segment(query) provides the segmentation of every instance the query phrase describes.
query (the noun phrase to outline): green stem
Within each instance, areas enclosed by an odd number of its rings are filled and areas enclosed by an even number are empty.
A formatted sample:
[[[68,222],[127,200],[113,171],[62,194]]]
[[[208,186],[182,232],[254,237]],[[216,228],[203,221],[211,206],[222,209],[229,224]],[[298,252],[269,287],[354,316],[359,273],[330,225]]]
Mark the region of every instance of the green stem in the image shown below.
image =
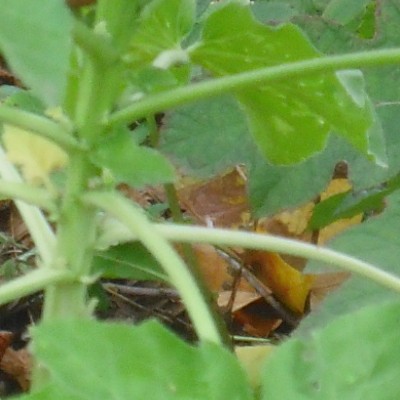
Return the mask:
[[[122,223],[133,233],[137,236],[159,262],[169,276],[172,283],[178,290],[192,320],[200,340],[205,340],[220,344],[222,344],[222,340],[211,313],[204,300],[195,280],[182,260],[173,248],[157,231],[147,219],[140,209],[134,206],[130,201],[115,193],[88,193],[83,196],[83,200],[100,208],[112,215]]]
[[[40,256],[45,265],[48,265],[52,260],[55,243],[55,237],[51,227],[42,213],[37,207],[26,204],[24,201],[19,200],[15,200],[15,203],[23,219],[38,250]],[[22,185],[22,179],[13,165],[9,162],[3,149],[0,146],[0,174],[5,180]]]
[[[9,282],[5,283],[0,286],[0,305],[2,305],[13,300],[32,294],[45,288],[49,285],[52,285],[58,283],[65,283],[73,280],[74,276],[69,272],[65,270],[55,270],[44,267],[29,272],[24,275]]]
[[[265,234],[266,235],[240,231],[235,231],[224,229],[197,227],[185,225],[167,224],[153,224],[153,229],[166,239],[177,242],[190,243],[208,243],[216,245],[228,246],[270,251],[302,257],[319,261],[326,264],[335,266],[367,278],[400,293],[400,277],[385,271],[371,264],[362,261],[358,259],[333,250],[294,240]],[[137,240],[138,238],[121,225],[118,227],[113,223],[109,223],[110,237],[106,231],[99,239],[100,248],[105,248],[108,243]]]
[[[189,242],[208,243],[233,247],[238,246],[247,248],[271,251],[302,257],[319,261],[326,264],[333,265],[365,277],[400,293],[400,278],[373,265],[339,252],[298,241],[269,235],[264,235],[253,233],[227,230],[223,229],[212,229],[200,227],[193,227],[173,225],[159,225],[158,230],[167,239],[180,242]]]
[[[108,39],[105,34],[101,36],[97,34],[90,29],[84,24],[80,22],[76,21],[72,32],[74,40],[78,46],[82,48],[85,52],[88,55],[94,59],[96,63],[101,64],[111,64],[117,60],[118,60],[118,53],[106,39]]]
[[[7,198],[16,200],[17,199],[23,201],[27,203],[44,209],[49,212],[56,212],[56,206],[54,202],[54,199],[47,190],[31,186],[24,183],[19,183],[10,181],[0,180],[0,195]]]
[[[148,116],[147,116],[146,120],[149,130],[149,137],[150,143],[153,148],[157,147],[159,143],[159,132],[156,119],[154,115],[153,114]]]
[[[160,93],[148,96],[112,114],[108,120],[107,124],[122,123],[128,123],[143,118],[147,115],[152,114],[193,101],[199,100],[229,92],[242,90],[252,85],[259,85],[281,80],[288,80],[318,73],[330,72],[336,70],[353,68],[372,67],[400,63],[400,49],[387,49],[385,50],[376,50],[365,52],[352,53],[341,55],[329,56],[296,62],[239,73],[234,75],[217,78],[183,87],[177,88]]]
[[[89,188],[92,180],[98,177],[98,172],[90,162],[87,152],[77,150],[69,153],[69,165],[67,171],[66,183],[61,206],[58,224],[55,268],[71,270],[76,276],[84,276],[90,274],[96,226],[96,217],[94,208],[80,202],[81,194]],[[106,112],[108,97],[107,90],[103,91],[102,81],[107,79],[107,67],[86,56],[76,100],[76,110],[74,114],[74,120],[77,136],[90,146],[102,132],[100,122]],[[43,319],[48,320],[83,317],[88,318],[91,312],[87,306],[87,284],[81,281],[71,283],[54,285],[46,289],[43,313]]]
[[[216,306],[213,298],[213,294],[207,287],[201,274],[200,267],[192,246],[188,243],[182,243],[181,247],[183,255],[183,259],[190,268],[192,275],[196,282],[198,288],[211,313],[214,321],[218,329],[220,336],[227,347],[231,347],[232,345],[231,339],[225,323]],[[164,187],[167,197],[168,204],[171,211],[173,221],[177,224],[185,222],[184,220],[180,206],[176,189],[174,184],[165,184]]]
[[[0,121],[5,124],[10,124],[34,133],[52,141],[68,152],[71,149],[81,148],[80,144],[74,139],[72,135],[59,124],[48,119],[35,114],[12,107],[4,105],[0,105]]]

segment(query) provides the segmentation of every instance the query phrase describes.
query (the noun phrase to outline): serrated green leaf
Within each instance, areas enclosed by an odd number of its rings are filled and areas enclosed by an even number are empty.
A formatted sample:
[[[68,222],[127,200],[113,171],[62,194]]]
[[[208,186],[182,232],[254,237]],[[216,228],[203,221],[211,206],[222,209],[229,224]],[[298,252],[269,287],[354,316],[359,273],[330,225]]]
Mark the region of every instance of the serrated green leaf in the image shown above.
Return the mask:
[[[62,322],[43,324],[33,330],[34,346],[33,352],[50,371],[54,384],[80,399],[111,399],[120,400],[145,398],[150,400],[185,399],[197,399],[224,400],[228,398],[240,400],[251,399],[250,390],[243,372],[234,356],[226,350],[212,344],[204,344],[197,348],[188,345],[154,321],[145,323],[137,327],[114,323],[101,323],[93,321],[66,321]]]
[[[52,106],[61,104],[65,90],[71,45],[70,34],[73,22],[72,17],[64,1],[58,0],[43,0],[39,2],[35,0],[3,0],[1,4],[0,23],[0,46],[2,53],[18,77],[46,104]]]
[[[130,243],[126,244],[120,244],[110,248],[105,251],[97,252],[92,263],[93,273],[100,273],[103,277],[115,279],[156,280],[168,281],[167,277],[158,263],[144,247],[139,243]]]
[[[291,399],[301,400],[322,399],[364,400],[397,399],[400,392],[400,380],[396,379],[396,371],[399,365],[398,356],[400,345],[398,338],[398,329],[400,304],[397,302],[365,308],[345,317],[336,319],[323,328],[315,331],[305,339],[290,339],[278,348],[269,356],[265,365],[262,382],[263,386],[261,399],[266,400]]]
[[[288,82],[273,82],[269,85],[249,89],[236,93],[248,117],[250,128],[258,145],[267,159],[274,163],[281,164],[296,163],[323,149],[329,132],[333,130],[344,137],[358,149],[366,153],[373,153],[368,144],[367,129],[372,125],[372,117],[366,94],[362,91],[358,91],[357,102],[354,101],[354,85],[351,93],[342,81],[334,74],[330,73]],[[233,2],[219,8],[207,18],[201,43],[191,51],[192,60],[220,76],[290,62],[318,57],[319,53],[314,49],[299,29],[293,25],[287,24],[274,28],[264,26],[255,21],[248,8],[239,3]]]
[[[236,164],[249,162],[255,154],[256,150],[249,135],[244,117],[235,100],[229,96],[224,96],[183,106],[167,115],[164,121],[162,133],[160,150],[171,157],[177,164],[191,174],[200,177],[210,177]]]
[[[131,39],[128,53],[126,59],[130,66],[134,68],[142,67],[152,62],[165,51],[176,51],[179,53],[181,41],[191,29],[194,23],[196,8],[196,2],[193,0],[153,0],[144,8],[138,21],[135,32]]]
[[[123,129],[111,134],[99,142],[98,145],[91,155],[91,159],[93,163],[102,168],[108,169],[119,183],[126,183],[135,187],[171,182],[175,180],[175,174],[172,165],[156,150],[142,146],[136,144],[131,132]]]

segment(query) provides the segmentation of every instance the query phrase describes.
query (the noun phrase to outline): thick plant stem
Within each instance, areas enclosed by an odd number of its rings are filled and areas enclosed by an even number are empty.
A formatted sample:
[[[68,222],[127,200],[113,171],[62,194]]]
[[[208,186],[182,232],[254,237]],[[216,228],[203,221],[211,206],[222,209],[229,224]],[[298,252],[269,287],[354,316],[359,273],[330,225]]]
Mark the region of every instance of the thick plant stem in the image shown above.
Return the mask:
[[[57,235],[57,243],[55,260],[53,264],[54,269],[67,270],[76,276],[82,277],[89,274],[92,257],[92,250],[95,234],[95,213],[93,209],[79,202],[79,196],[86,189],[88,180],[92,177],[92,168],[86,159],[86,154],[78,153],[70,157],[70,165],[67,177],[67,185],[60,213]],[[86,285],[77,279],[74,283],[63,283],[51,286],[46,290],[43,314],[43,320],[71,317],[75,318],[89,316],[86,304]]]
[[[267,84],[271,82],[286,80],[343,69],[373,67],[395,64],[400,64],[400,49],[388,49],[384,50],[378,50],[317,58],[249,71],[206,81],[148,96],[112,114],[108,120],[108,124],[119,123],[128,123],[143,118],[148,115],[163,111],[180,105],[226,93],[245,89],[254,85]]]
[[[86,204],[80,202],[80,197],[90,186],[92,180],[96,178],[98,172],[90,162],[87,152],[77,150],[69,153],[69,163],[66,181],[66,186],[62,202],[58,224],[56,256],[53,268],[66,269],[80,277],[89,275],[93,254],[93,246],[95,235],[96,221],[95,210]],[[76,135],[90,146],[101,132],[101,126],[100,121],[105,111],[105,105],[104,98],[106,94],[102,95],[102,88],[101,81],[107,77],[103,66],[88,58],[86,59],[77,99],[75,117]],[[53,320],[59,318],[70,318],[89,317],[91,312],[86,305],[87,285],[79,279],[72,283],[53,285],[46,289],[43,316],[43,320]]]
[[[209,341],[220,344],[223,343],[211,312],[203,298],[195,280],[186,266],[171,245],[160,235],[156,231],[140,209],[136,207],[130,202],[119,194],[103,192],[105,193],[88,193],[84,195],[83,200],[100,208],[112,215],[123,223],[148,249],[158,261],[169,276],[171,282],[178,290],[192,320],[195,328],[200,340]]]

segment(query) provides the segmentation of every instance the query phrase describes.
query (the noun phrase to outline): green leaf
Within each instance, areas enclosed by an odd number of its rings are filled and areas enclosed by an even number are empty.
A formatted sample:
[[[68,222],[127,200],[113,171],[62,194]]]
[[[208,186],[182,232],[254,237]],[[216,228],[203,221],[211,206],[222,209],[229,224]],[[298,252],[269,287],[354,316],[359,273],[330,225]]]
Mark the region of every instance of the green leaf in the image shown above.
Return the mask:
[[[332,137],[324,151],[311,157],[301,164],[290,166],[276,166],[268,164],[255,148],[242,111],[235,100],[229,96],[221,96],[209,100],[187,105],[167,114],[163,124],[160,150],[187,173],[203,178],[211,177],[239,163],[246,164],[249,171],[248,187],[252,211],[257,218],[274,213],[288,207],[294,207],[313,198],[325,188],[333,172],[335,164],[339,161],[346,160],[349,165],[350,174],[354,187],[358,190],[365,187],[370,187],[382,181],[388,173],[387,169],[378,166],[370,161],[339,137]],[[398,135],[392,134],[394,140],[398,140]],[[391,132],[397,132],[393,128]],[[369,173],[365,174],[367,168]]]
[[[236,94],[247,115],[252,134],[265,157],[273,163],[282,164],[296,163],[323,149],[326,143],[328,134],[332,131],[345,137],[353,146],[367,154],[372,154],[374,150],[369,147],[367,132],[373,119],[368,99],[364,91],[360,72],[351,72],[358,78],[359,84],[350,86],[341,74],[328,73],[287,82],[282,81],[241,91]],[[281,25],[276,28],[267,27],[255,21],[249,9],[235,1],[219,8],[207,18],[201,43],[190,52],[193,60],[218,76],[227,75],[300,60],[316,58],[320,55],[311,45],[299,28],[289,24]]]
[[[35,0],[3,0],[1,4],[0,23],[0,47],[3,54],[18,77],[47,105],[58,105],[62,102],[65,90],[71,45],[70,35],[73,19],[64,1],[58,0],[43,0],[39,2]]]
[[[364,214],[369,215],[379,213],[383,211],[385,207],[385,198],[389,195],[400,188],[400,174],[379,186],[362,190],[358,192],[350,191],[335,195],[317,204],[313,210],[313,214],[309,223],[308,229],[313,230],[322,228],[341,218],[350,218],[358,214]]]
[[[393,303],[365,308],[345,317],[336,319],[322,329],[314,331],[312,335],[304,339],[293,338],[277,348],[268,358],[264,368],[262,396],[262,400],[294,399],[299,400],[323,399],[362,400],[397,399],[400,392],[400,380],[396,378],[396,371],[399,364],[398,357],[400,350],[400,343],[398,339],[398,329],[400,305],[398,301]]]
[[[112,40],[117,49],[121,51],[125,50],[131,39],[133,33],[137,25],[137,20],[143,7],[147,2],[147,0],[114,0],[111,2],[107,0],[99,0],[96,10],[97,24],[105,23],[105,28],[108,34],[111,35]]]
[[[196,0],[196,14],[197,18],[199,17],[206,11],[210,4],[212,0]]]
[[[44,114],[45,108],[44,104],[35,96],[29,91],[15,87],[13,87],[14,90],[7,96],[5,96],[3,103],[10,106],[17,107],[21,109],[42,115]],[[0,90],[3,89],[4,86],[1,86]]]
[[[74,394],[69,391],[65,391],[64,388],[58,385],[52,384],[45,387],[44,389],[30,393],[29,394],[16,397],[12,397],[16,400],[84,400],[81,396]]]
[[[285,2],[279,1],[257,1],[252,4],[252,10],[254,15],[259,21],[264,23],[267,22],[275,23],[288,22],[292,17],[296,15],[296,10],[289,4]]]
[[[142,146],[136,144],[131,132],[128,130],[122,129],[106,137],[98,143],[98,145],[91,155],[91,159],[93,163],[100,167],[109,169],[118,183],[126,183],[135,187],[171,182],[175,179],[175,174],[172,165],[156,150]]]
[[[335,213],[339,207],[344,201],[351,193],[350,191],[346,191],[332,196],[321,202],[315,205],[312,216],[308,224],[307,230],[315,230],[320,229],[332,223],[338,219]]]
[[[254,157],[256,150],[249,135],[244,116],[234,99],[228,95],[186,105],[171,113],[167,114],[163,124],[160,150],[169,156],[190,174],[201,177],[210,177],[239,163],[247,163]]]
[[[349,229],[330,243],[331,248],[370,263],[396,275],[400,275],[400,265],[397,251],[400,247],[400,239],[398,233],[398,229],[400,218],[400,193],[397,191],[387,198],[388,205],[382,214],[370,218],[362,224]],[[300,333],[316,326],[322,326],[335,316],[345,314],[371,304],[378,304],[385,301],[398,298],[398,294],[376,283],[357,276],[353,276],[350,280],[346,281],[341,287],[328,296],[318,310],[305,319],[300,328]],[[307,271],[324,271],[327,269],[316,262],[310,262],[307,266]]]
[[[33,330],[34,353],[49,370],[53,379],[53,384],[62,388],[63,392],[72,394],[74,399],[111,399],[120,400],[145,398],[150,400],[185,399],[197,399],[224,400],[228,398],[241,400],[250,399],[250,390],[243,372],[234,356],[226,350],[215,345],[206,343],[197,348],[190,346],[172,334],[156,322],[147,322],[137,327],[114,323],[101,323],[93,321],[66,321],[62,322],[42,324]]]
[[[367,7],[371,0],[331,0],[329,4],[324,11],[323,17],[344,25],[352,21],[352,20],[365,13]]]
[[[196,2],[193,0],[153,0],[143,10],[137,23],[137,27],[131,39],[129,50],[125,60],[134,68],[142,67],[152,62],[165,51],[170,51],[171,61],[180,61],[179,57],[186,57],[179,52],[182,39],[188,34],[194,23],[196,8]],[[179,58],[174,60],[174,53]],[[169,67],[168,63],[165,67]]]
[[[139,243],[129,243],[114,246],[104,251],[96,253],[92,265],[94,273],[100,273],[102,277],[114,279],[118,278],[123,279],[150,280],[160,280],[167,281],[168,279],[160,266],[143,245]]]

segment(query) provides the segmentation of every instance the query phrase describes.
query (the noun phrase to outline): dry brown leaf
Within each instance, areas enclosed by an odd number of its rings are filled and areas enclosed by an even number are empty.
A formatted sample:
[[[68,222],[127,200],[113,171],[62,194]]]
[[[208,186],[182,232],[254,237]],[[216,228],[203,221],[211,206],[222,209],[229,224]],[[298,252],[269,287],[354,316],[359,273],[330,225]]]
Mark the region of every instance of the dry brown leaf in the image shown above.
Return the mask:
[[[11,332],[7,331],[0,331],[0,360],[1,360],[8,347],[9,347],[12,341],[13,335]]]
[[[7,374],[17,381],[21,388],[25,391],[29,390],[30,382],[30,374],[32,366],[32,362],[31,357],[29,353],[26,348],[15,350],[10,347],[8,347],[3,356],[0,362],[0,369]]]
[[[240,290],[235,292],[234,300],[232,306],[232,313],[236,312],[257,300],[262,298],[260,295],[253,291],[244,291]],[[219,307],[224,308],[229,304],[230,299],[232,295],[232,291],[224,291],[219,293],[217,303]]]
[[[180,201],[189,214],[193,216],[196,221],[204,225],[212,225],[218,227],[227,227],[231,228],[246,225],[250,218],[249,208],[246,191],[246,180],[242,173],[237,168],[222,176],[219,176],[211,180],[204,183],[190,185],[183,188],[178,191],[178,196]]]
[[[325,297],[330,293],[335,290],[347,280],[351,275],[349,272],[335,272],[333,273],[328,273],[318,274],[314,275],[314,281],[310,293],[309,305],[310,311],[315,310]]]
[[[233,315],[233,319],[236,324],[240,324],[243,330],[250,335],[254,337],[258,337],[263,338],[267,337],[281,325],[282,321],[281,319],[272,317],[268,318],[260,313],[249,312],[246,307],[237,311]],[[263,302],[262,307],[264,308],[265,304]]]
[[[231,287],[232,277],[228,271],[229,267],[227,263],[217,252],[213,246],[206,244],[197,244],[192,246],[201,274],[208,289],[214,292],[220,292],[224,287],[228,288]]]

